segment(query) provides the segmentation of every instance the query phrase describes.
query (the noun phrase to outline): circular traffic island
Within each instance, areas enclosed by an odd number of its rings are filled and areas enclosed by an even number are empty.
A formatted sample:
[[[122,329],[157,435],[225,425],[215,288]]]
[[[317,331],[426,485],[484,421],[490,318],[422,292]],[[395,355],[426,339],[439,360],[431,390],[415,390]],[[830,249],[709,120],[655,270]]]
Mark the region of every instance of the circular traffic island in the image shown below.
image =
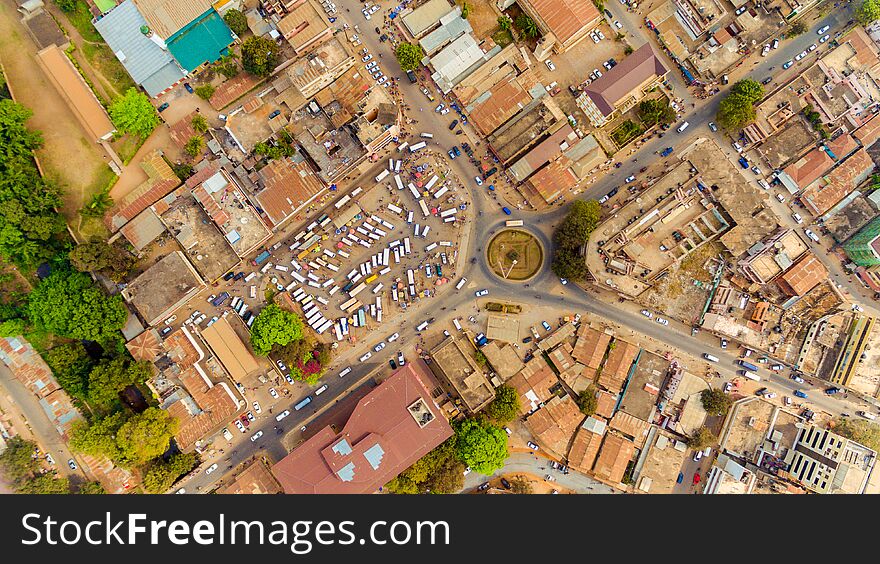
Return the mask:
[[[503,229],[492,238],[487,247],[487,262],[493,272],[502,279],[513,281],[526,281],[536,275],[541,269],[544,258],[543,248],[537,238],[525,230],[517,229]]]

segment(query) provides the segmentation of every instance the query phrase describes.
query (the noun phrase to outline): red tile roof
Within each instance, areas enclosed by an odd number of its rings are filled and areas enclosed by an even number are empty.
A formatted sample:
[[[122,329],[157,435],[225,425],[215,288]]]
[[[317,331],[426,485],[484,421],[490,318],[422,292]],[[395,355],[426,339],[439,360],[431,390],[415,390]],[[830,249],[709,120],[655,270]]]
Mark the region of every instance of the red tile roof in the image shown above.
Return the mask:
[[[635,446],[633,442],[618,435],[609,433],[605,437],[599,456],[595,464],[594,473],[598,478],[615,484],[620,482],[623,478],[628,464],[635,452]]]
[[[306,161],[298,162],[285,158],[270,161],[259,173],[263,180],[264,188],[257,193],[255,197],[270,222],[276,227],[283,222],[304,206],[313,198],[327,188],[310,167]]]
[[[556,37],[559,42],[564,44],[580,32],[583,28],[595,24],[600,17],[599,12],[591,0],[525,0],[545,23],[548,28]]]
[[[861,180],[866,177],[874,168],[874,164],[866,149],[862,148],[845,160],[825,177],[813,182],[800,196],[801,201],[813,215],[821,215],[825,213],[853,191]]]
[[[828,278],[828,270],[811,251],[804,255],[792,266],[776,280],[782,290],[791,295],[801,296],[804,295],[817,285]]]
[[[598,381],[600,385],[613,392],[617,392],[621,390],[639,350],[638,346],[619,339],[617,339],[615,348],[609,352],[608,357],[600,375]]]
[[[452,428],[432,400],[429,391],[425,386],[427,367],[420,363],[409,362],[359,401],[351,416],[338,434],[329,426],[323,428],[273,467],[272,471],[287,493],[339,494],[344,493],[373,493],[452,435]]]

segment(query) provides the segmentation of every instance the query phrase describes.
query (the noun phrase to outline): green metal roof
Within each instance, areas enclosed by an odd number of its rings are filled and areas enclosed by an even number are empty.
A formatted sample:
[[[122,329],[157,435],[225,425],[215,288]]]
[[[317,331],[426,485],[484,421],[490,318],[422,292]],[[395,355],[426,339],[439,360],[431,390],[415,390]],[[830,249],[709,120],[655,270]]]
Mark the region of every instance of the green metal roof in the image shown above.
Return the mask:
[[[166,43],[170,52],[182,67],[191,72],[205,63],[213,63],[227,53],[227,49],[234,39],[231,31],[216,11],[212,8],[195,20],[170,37]]]

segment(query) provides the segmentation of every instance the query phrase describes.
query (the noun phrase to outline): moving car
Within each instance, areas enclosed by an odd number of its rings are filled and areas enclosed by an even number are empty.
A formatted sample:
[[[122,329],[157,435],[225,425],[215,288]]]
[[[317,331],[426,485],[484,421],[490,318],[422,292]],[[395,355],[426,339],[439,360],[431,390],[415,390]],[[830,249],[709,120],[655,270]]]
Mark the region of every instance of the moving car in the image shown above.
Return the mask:
[[[641,309],[641,314],[650,319],[653,318],[653,313],[648,310],[644,309],[642,311]]]
[[[205,470],[205,473],[209,475],[218,469],[218,464],[214,463]]]
[[[660,155],[661,157],[665,157],[672,153],[673,151],[673,147],[668,147],[661,151]]]
[[[797,375],[794,375],[790,378],[794,381],[798,383],[804,383],[804,379],[801,377]]]
[[[828,31],[830,29],[830,25],[825,25],[817,30],[817,35],[821,35]]]
[[[708,126],[712,132],[717,132],[718,129],[716,124],[714,122],[710,122],[709,121]]]
[[[476,297],[482,297],[488,295],[488,293],[489,293],[487,289],[482,289],[475,292],[475,294]]]
[[[372,357],[372,352],[369,351],[359,358],[360,362],[363,362],[367,360]]]
[[[790,60],[785,63],[782,66],[783,69],[787,69],[791,67],[792,66],[794,62],[793,60]]]
[[[827,42],[830,38],[830,35],[827,35],[827,34],[820,38],[819,43],[823,43]]]
[[[633,175],[629,175],[625,180],[626,183],[629,183],[635,181],[636,177]]]
[[[251,442],[255,442],[260,438],[263,436],[263,431],[258,431],[250,438]]]
[[[377,352],[378,352],[385,348],[386,344],[384,342],[380,342],[374,347],[374,351]]]
[[[396,332],[387,338],[387,342],[390,343],[396,341],[399,337],[399,333]]]
[[[667,326],[668,326],[669,322],[667,319],[663,318],[658,316],[656,319],[656,322],[662,325]]]
[[[284,419],[286,417],[290,415],[290,411],[289,410],[285,410],[275,416],[276,421],[280,421]]]
[[[795,389],[794,394],[796,397],[804,399],[808,397],[806,393],[801,390],[796,390]]]

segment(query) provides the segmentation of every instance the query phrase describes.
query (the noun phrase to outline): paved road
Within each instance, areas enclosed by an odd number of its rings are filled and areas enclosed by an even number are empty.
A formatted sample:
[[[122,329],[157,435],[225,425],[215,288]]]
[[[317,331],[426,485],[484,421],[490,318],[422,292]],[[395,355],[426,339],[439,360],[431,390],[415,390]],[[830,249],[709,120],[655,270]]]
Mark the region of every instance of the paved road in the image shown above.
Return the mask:
[[[3,395],[3,403],[7,409],[17,410],[25,420],[34,438],[44,451],[52,456],[56,463],[54,467],[58,472],[60,476],[66,476],[72,479],[85,479],[82,469],[71,471],[66,462],[73,457],[69,449],[47,416],[36,397],[20,382],[13,375],[6,365],[0,362],[0,391]]]
[[[554,477],[555,483],[564,488],[584,494],[608,494],[621,493],[613,488],[576,471],[572,470],[567,474],[551,469],[547,460],[528,453],[513,453],[505,460],[505,466],[488,477],[484,475],[472,472],[465,476],[463,492],[472,491],[478,486],[492,478],[514,473],[522,473],[534,475],[540,479],[549,474]]]
[[[504,204],[472,180],[477,171],[461,156],[449,164],[471,193],[471,219],[466,222],[458,272],[469,279],[462,291],[447,290],[434,299],[408,311],[398,330],[408,357],[419,338],[414,326],[430,316],[435,319],[430,331],[452,328],[452,316],[466,317],[477,309],[473,289],[490,289],[490,297],[508,298],[536,307],[548,306],[574,313],[589,313],[626,327],[668,345],[675,354],[700,358],[707,351],[722,361],[715,367],[726,380],[736,375],[735,356],[720,349],[717,339],[703,334],[692,336],[688,327],[675,321],[664,327],[625,307],[618,307],[613,299],[599,297],[572,284],[563,286],[551,272],[547,262],[526,290],[522,284],[503,281],[494,276],[484,259],[483,246],[487,236],[504,225],[505,216],[499,210]],[[354,384],[387,365],[389,347],[364,364],[355,360],[387,336],[386,331],[378,332],[337,356],[330,376],[324,381],[330,388],[301,412],[294,412],[281,423],[276,424],[273,414],[265,413],[248,431],[248,437],[258,429],[265,433],[257,443],[243,441],[227,450],[219,460],[222,470],[208,477],[203,471],[183,484],[190,493],[213,489],[227,467],[234,466],[264,449],[275,460],[287,453],[273,427],[279,425],[287,432],[296,431],[317,412],[343,397]],[[420,121],[409,130],[432,132],[431,148],[444,151],[466,139],[447,129],[455,114],[440,115],[432,110],[443,98],[431,87],[436,100],[431,103],[420,90],[421,84],[410,84],[395,62],[389,42],[381,43],[374,27],[383,25],[379,12],[367,22],[360,12],[361,3],[352,0],[337,0],[340,12],[339,27],[345,22],[360,27],[359,37],[388,76],[400,76],[398,83],[411,117]],[[682,147],[698,135],[712,135],[706,124],[715,116],[721,95],[705,100],[692,100],[677,72],[673,70],[671,81],[676,87],[676,95],[697,106],[682,118],[691,123],[687,137],[673,133],[648,141],[635,155],[625,158],[623,166],[592,185],[580,196],[584,199],[595,198],[605,193],[656,157],[652,154],[668,146]],[[777,74],[783,63],[817,39],[815,29],[827,23],[832,26],[831,34],[850,18],[849,12],[841,9],[811,27],[803,36],[785,42],[754,66],[754,74],[761,78],[773,67]],[[549,249],[552,232],[567,211],[567,206],[559,206],[540,212],[518,212],[526,221],[527,226]],[[825,396],[815,388],[806,386],[810,391],[809,406],[831,413],[852,412],[859,408],[857,403]],[[799,386],[785,375],[769,375],[761,368],[766,386],[788,396]],[[618,14],[619,5],[610,8],[628,29],[634,29],[629,13]],[[343,380],[334,376],[341,367],[351,365],[354,371]],[[510,471],[530,471],[528,463],[515,455],[510,459],[524,467]],[[483,153],[483,147],[472,141],[477,154]],[[364,177],[376,174],[380,165]],[[643,39],[648,39],[647,30],[642,29]],[[301,398],[292,397],[291,406]],[[476,264],[470,264],[469,258],[476,258]],[[798,66],[789,71],[798,73]],[[214,461],[207,460],[203,468]]]

